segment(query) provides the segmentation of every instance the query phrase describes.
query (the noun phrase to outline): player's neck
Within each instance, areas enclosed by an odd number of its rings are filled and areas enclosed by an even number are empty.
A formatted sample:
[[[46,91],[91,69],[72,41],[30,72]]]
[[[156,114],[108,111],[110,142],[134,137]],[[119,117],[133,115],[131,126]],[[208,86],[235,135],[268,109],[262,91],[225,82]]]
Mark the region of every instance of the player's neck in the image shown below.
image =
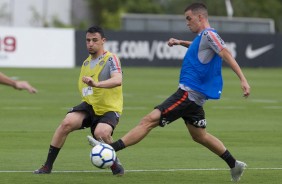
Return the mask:
[[[208,22],[204,24],[201,26],[201,29],[199,29],[198,33],[200,33],[204,30],[210,28],[211,28],[209,23]]]
[[[99,51],[95,53],[91,54],[91,58],[92,60],[96,59],[104,54],[105,52],[106,51],[103,50]]]

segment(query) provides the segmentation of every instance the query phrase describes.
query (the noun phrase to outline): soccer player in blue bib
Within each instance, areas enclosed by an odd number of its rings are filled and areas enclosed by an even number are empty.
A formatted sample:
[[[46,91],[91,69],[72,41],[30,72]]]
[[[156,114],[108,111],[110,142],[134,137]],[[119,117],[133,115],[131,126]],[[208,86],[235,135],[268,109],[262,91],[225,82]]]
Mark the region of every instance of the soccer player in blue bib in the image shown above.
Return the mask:
[[[201,144],[220,157],[227,163],[230,168],[231,176],[232,181],[238,181],[242,175],[246,164],[235,159],[220,140],[206,131],[206,121],[203,106],[206,100],[211,99],[219,99],[222,92],[223,85],[221,72],[222,66],[222,58],[230,66],[240,79],[244,97],[250,96],[250,87],[246,79],[239,66],[226,47],[224,42],[213,28],[211,28],[208,19],[208,14],[207,7],[201,3],[193,3],[185,9],[185,16],[189,29],[194,33],[198,33],[193,41],[185,41],[172,38],[168,41],[168,46],[181,45],[188,48],[186,55],[184,57],[180,74],[179,85],[178,90],[157,107],[150,113],[143,118],[139,124],[120,139],[110,145],[117,151],[137,143],[143,139],[152,129],[158,126],[162,127],[180,118],[183,119],[190,134],[193,140]],[[100,144],[97,141],[88,135],[88,140],[91,145]]]

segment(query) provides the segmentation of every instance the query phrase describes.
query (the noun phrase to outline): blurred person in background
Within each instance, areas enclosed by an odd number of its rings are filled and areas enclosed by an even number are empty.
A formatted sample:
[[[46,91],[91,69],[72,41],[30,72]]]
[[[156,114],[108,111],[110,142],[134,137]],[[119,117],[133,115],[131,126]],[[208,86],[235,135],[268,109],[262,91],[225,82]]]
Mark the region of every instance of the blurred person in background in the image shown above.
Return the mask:
[[[7,76],[4,74],[0,72],[0,84],[8,85],[9,86],[13,87],[18,90],[26,90],[30,93],[36,93],[37,91],[37,89],[30,85],[29,82],[25,81],[21,81],[12,79]]]

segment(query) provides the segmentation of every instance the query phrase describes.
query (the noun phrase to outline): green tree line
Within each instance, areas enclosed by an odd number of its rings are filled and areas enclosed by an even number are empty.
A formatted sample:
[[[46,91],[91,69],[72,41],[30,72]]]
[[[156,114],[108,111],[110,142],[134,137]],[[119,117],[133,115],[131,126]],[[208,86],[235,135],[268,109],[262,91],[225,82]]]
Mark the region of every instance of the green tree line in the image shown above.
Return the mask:
[[[225,0],[167,0],[87,0],[90,10],[91,16],[91,20],[94,21],[89,24],[96,24],[100,25],[106,29],[115,30],[120,30],[122,25],[121,20],[122,13],[161,14],[175,14],[180,15],[184,13],[184,9],[192,2],[202,2],[206,4],[208,8],[210,16],[227,16],[226,8],[225,4]],[[233,17],[246,17],[267,18],[272,18],[275,22],[275,26],[276,32],[282,32],[282,0],[231,0],[232,5],[234,10]]]

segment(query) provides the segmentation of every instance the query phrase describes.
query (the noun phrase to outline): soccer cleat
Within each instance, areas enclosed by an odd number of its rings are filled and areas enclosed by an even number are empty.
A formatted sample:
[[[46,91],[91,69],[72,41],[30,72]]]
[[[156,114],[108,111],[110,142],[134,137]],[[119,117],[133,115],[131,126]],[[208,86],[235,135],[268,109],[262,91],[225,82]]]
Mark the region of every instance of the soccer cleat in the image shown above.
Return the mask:
[[[113,175],[118,176],[123,176],[124,174],[124,169],[118,158],[116,158],[116,160],[112,166],[110,167],[112,171]]]
[[[94,147],[97,145],[100,145],[102,143],[98,141],[91,136],[88,135],[87,138],[90,145]]]
[[[47,167],[49,166],[43,165],[42,167],[38,169],[33,172],[35,174],[50,174],[52,169],[52,168]]]
[[[231,173],[231,181],[232,181],[236,182],[240,180],[240,178],[243,174],[243,172],[245,168],[248,165],[245,163],[240,161],[236,161],[235,163],[235,167],[233,169],[232,167],[230,171]]]

